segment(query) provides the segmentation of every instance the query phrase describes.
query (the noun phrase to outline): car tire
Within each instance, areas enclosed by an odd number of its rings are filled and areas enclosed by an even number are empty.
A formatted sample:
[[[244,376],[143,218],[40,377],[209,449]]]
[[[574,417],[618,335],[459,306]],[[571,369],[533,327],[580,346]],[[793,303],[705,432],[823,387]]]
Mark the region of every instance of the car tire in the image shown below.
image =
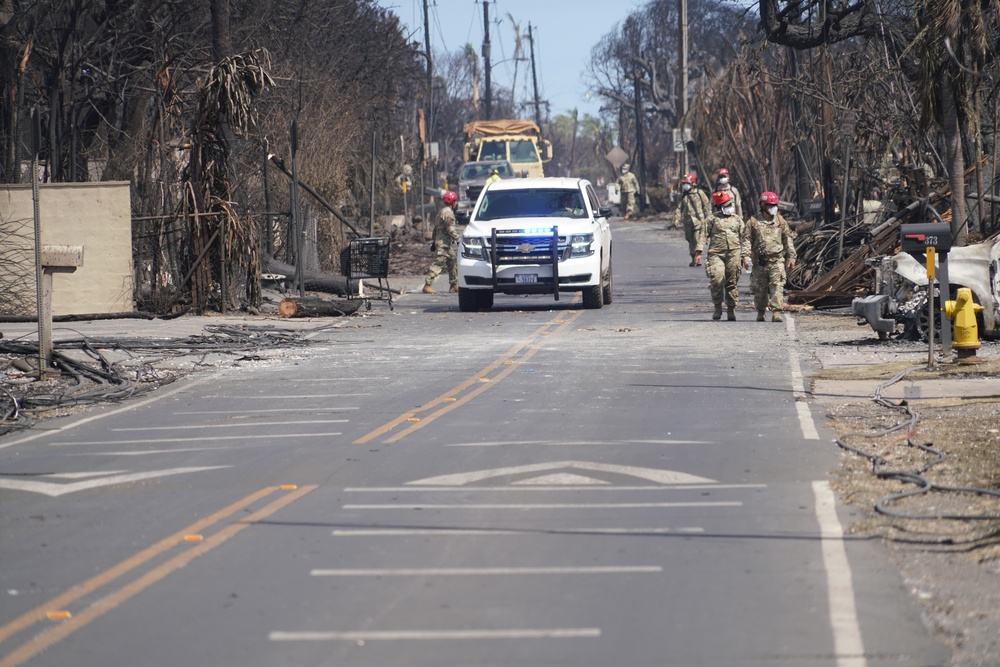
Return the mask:
[[[613,300],[613,270],[612,263],[609,258],[608,272],[607,270],[606,280],[602,292],[603,300],[604,304],[611,304]]]
[[[474,312],[484,310],[489,310],[493,304],[493,292],[485,290],[475,290],[460,287],[458,294],[459,308],[461,312]]]
[[[604,290],[603,279],[600,279],[596,285],[585,287],[582,293],[583,301],[583,308],[588,309],[601,309],[604,303]]]

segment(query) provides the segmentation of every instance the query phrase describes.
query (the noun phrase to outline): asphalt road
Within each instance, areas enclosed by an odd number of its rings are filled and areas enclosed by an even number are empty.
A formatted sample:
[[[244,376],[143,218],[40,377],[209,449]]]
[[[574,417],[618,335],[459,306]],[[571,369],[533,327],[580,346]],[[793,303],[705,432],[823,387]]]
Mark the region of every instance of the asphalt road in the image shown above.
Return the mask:
[[[0,665],[145,665],[405,667],[532,666],[606,667],[943,665],[948,653],[931,639],[879,541],[842,537],[849,516],[836,506],[827,481],[838,451],[802,389],[811,354],[795,337],[795,323],[755,323],[748,307],[735,323],[711,321],[705,272],[688,267],[683,239],[654,225],[615,224],[615,302],[598,311],[580,309],[580,297],[498,297],[491,313],[460,314],[455,295],[404,295],[392,310],[377,302],[371,316],[316,331],[314,347],[220,373],[200,374],[128,404],[98,408],[0,440]]]

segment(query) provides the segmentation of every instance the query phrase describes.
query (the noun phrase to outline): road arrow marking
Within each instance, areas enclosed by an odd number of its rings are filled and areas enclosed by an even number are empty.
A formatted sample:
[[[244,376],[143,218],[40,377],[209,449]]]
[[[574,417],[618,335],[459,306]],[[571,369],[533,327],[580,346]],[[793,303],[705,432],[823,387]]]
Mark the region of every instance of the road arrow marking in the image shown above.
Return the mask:
[[[714,483],[715,480],[670,470],[578,461],[561,461],[556,462],[507,467],[438,476],[418,480],[406,483],[410,485],[443,486],[461,486],[494,478],[534,472],[561,471],[571,469],[618,474],[642,479],[666,485]]]
[[[18,479],[0,478],[0,489],[6,489],[28,491],[38,493],[52,497],[56,497],[84,490],[174,475],[233,467],[231,466],[214,466],[210,467],[187,467],[128,474],[119,474],[67,484],[61,484],[38,481],[29,481]],[[53,474],[46,477],[56,477],[60,474]]]
[[[545,475],[517,481],[513,482],[514,485],[529,486],[562,485],[606,485],[611,483],[609,482],[591,477],[569,473],[554,473],[556,474]]]

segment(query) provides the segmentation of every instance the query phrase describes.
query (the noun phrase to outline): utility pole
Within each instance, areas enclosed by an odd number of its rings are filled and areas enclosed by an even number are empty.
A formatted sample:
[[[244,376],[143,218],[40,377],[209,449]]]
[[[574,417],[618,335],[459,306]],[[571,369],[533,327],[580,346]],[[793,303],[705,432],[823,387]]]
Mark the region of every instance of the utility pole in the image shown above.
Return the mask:
[[[633,73],[634,77],[634,110],[636,129],[636,133],[637,155],[640,186],[643,195],[637,198],[640,211],[644,210],[644,202],[647,184],[645,170],[645,159],[644,144],[642,126],[642,113],[639,82],[641,73],[637,67]]]
[[[425,50],[427,62],[427,81],[428,127],[427,142],[431,141],[433,126],[433,71],[432,64],[431,43],[429,25],[428,0],[423,0],[425,39]]]
[[[529,22],[528,29],[528,36],[529,40],[531,64],[534,99],[534,104],[535,122],[541,128],[540,105],[537,78],[533,37],[531,24]]]
[[[424,189],[426,185],[424,177],[424,164],[427,160],[428,144],[432,141],[433,121],[433,78],[430,31],[429,26],[428,0],[423,0],[425,39],[425,53],[427,61],[427,103],[426,126],[422,122],[421,151],[421,171],[420,186],[418,194],[420,202],[424,202],[425,196]],[[423,206],[421,206],[421,215],[423,215]]]
[[[490,55],[489,16],[489,2],[484,0],[484,41],[482,49],[482,55],[484,59],[485,87],[485,112],[486,120],[490,120],[492,115],[491,65]]]
[[[575,161],[575,152],[578,129],[578,108],[573,108],[573,128],[570,151],[569,166],[567,176],[572,177],[574,176]]]
[[[677,106],[678,112],[678,126],[681,136],[681,141],[685,140],[686,117],[687,111],[688,67],[688,54],[689,50],[688,35],[687,0],[678,0],[679,43],[679,67],[678,100]],[[687,163],[687,150],[679,154],[680,175],[686,174],[688,170]]]
[[[299,204],[299,185],[297,165],[298,137],[298,129],[297,120],[293,119],[290,129],[290,141],[292,166],[291,213],[292,224],[295,236],[295,285],[300,297],[304,295],[303,261],[304,231],[305,226],[300,217]]]

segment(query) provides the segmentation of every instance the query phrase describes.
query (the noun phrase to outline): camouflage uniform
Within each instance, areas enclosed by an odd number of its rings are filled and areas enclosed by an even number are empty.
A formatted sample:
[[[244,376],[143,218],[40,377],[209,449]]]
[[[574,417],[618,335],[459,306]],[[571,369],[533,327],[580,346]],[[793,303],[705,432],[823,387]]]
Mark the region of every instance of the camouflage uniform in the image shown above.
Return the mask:
[[[674,224],[676,228],[683,225],[685,236],[689,246],[689,253],[692,258],[691,266],[695,265],[694,260],[696,252],[702,250],[698,240],[705,222],[711,214],[711,203],[707,195],[695,185],[692,189],[682,194],[674,215]]]
[[[735,319],[733,312],[738,303],[738,282],[744,258],[750,257],[750,246],[746,231],[746,223],[737,215],[724,215],[720,212],[716,212],[707,218],[699,239],[699,247],[704,247],[708,241],[706,268],[706,273],[710,281],[710,289],[713,303],[716,309],[715,320],[721,313],[721,304],[725,301],[729,314],[729,319]]]
[[[425,278],[425,286],[430,287],[443,270],[447,269],[449,276],[449,280],[451,288],[457,288],[458,281],[456,252],[453,246],[460,238],[455,226],[456,222],[455,214],[452,208],[446,205],[442,207],[436,219],[433,235],[433,241],[436,246],[436,257]]]
[[[738,190],[728,182],[725,184],[716,183],[715,191],[728,192],[731,196],[736,209],[736,214],[742,219],[744,219],[744,213],[743,213],[741,196]]]
[[[794,245],[794,234],[780,214],[770,221],[760,217],[751,217],[747,223],[748,236],[754,265],[751,272],[751,288],[754,294],[755,307],[758,312],[758,319],[762,319],[765,309],[769,308],[775,315],[783,310],[783,292],[786,280],[786,266],[795,262],[797,257]]]
[[[622,200],[622,204],[624,208],[624,217],[629,218],[636,208],[636,196],[639,190],[639,184],[637,178],[632,172],[629,171],[620,175],[616,181]]]

